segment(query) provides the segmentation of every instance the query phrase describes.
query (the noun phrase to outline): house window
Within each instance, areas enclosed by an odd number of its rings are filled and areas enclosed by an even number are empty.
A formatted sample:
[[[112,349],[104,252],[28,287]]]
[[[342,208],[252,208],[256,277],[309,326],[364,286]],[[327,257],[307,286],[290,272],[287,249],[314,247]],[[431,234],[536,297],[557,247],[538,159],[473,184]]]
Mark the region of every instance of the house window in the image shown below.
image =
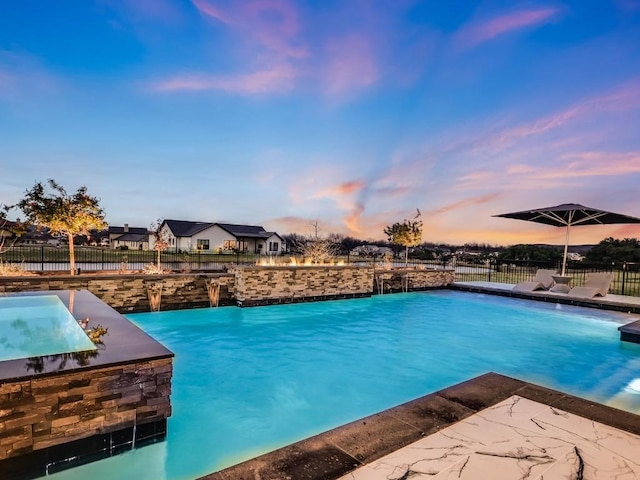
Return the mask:
[[[279,243],[277,242],[269,242],[269,251],[271,252],[275,252],[279,251]]]
[[[236,248],[236,241],[234,240],[225,240],[223,244],[223,249],[226,250],[232,250]]]
[[[237,241],[238,245],[237,247],[238,251],[239,251],[243,252],[248,250],[248,246],[247,242],[243,241]]]
[[[209,239],[197,239],[197,250],[209,250]]]

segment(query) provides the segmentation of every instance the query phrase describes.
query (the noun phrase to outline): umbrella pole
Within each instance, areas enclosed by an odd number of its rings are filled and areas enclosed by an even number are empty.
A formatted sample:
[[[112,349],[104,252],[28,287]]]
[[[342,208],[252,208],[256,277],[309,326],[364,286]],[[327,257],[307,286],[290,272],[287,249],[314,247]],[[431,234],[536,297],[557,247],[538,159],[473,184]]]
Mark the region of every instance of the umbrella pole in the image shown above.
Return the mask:
[[[565,276],[566,263],[567,259],[568,248],[569,238],[569,232],[570,226],[571,225],[567,224],[566,231],[566,235],[564,251],[563,259],[561,276]]]

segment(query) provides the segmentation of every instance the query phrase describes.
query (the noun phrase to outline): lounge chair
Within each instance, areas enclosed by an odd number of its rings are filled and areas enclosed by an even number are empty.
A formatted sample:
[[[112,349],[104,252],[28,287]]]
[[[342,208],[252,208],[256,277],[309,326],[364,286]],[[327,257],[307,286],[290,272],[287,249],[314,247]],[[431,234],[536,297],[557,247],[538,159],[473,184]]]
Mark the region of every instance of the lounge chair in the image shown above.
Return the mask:
[[[557,274],[556,270],[538,269],[535,276],[533,281],[521,282],[517,284],[513,287],[513,290],[523,292],[532,292],[538,290],[549,290],[554,282],[552,275]]]
[[[569,291],[568,295],[571,296],[586,298],[593,298],[597,296],[603,297],[607,295],[612,279],[612,273],[590,273],[583,286],[575,287]]]

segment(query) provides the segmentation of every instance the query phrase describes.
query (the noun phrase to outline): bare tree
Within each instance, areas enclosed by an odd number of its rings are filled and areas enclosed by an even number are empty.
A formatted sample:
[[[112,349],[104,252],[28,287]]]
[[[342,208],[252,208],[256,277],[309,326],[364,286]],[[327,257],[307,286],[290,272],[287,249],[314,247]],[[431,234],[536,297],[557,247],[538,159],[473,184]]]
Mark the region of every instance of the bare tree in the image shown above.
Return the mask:
[[[310,234],[304,238],[304,245],[297,245],[298,249],[302,255],[313,263],[322,263],[338,255],[340,250],[340,246],[333,242],[331,238],[322,234],[322,229],[320,221],[316,220],[310,223],[311,230]]]
[[[162,228],[164,220],[160,218],[155,222],[151,224],[149,230],[152,235],[154,239],[154,243],[153,248],[157,253],[157,271],[161,273],[161,252],[169,248],[170,244],[168,237]]]

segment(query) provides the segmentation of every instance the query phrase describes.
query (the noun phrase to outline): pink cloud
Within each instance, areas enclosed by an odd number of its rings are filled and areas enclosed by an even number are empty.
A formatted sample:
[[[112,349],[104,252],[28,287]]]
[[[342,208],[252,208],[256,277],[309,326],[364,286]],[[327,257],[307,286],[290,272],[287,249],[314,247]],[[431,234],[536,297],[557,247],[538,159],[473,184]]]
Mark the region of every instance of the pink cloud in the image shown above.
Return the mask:
[[[239,33],[242,37],[258,44],[270,52],[286,58],[305,58],[309,54],[305,47],[296,44],[296,38],[300,29],[298,12],[294,3],[287,0],[257,0],[238,2],[228,2],[221,6],[222,2],[213,0],[192,0],[193,4],[202,14],[215,19],[231,27]]]
[[[378,68],[372,43],[365,35],[350,35],[339,38],[333,38],[328,41],[326,46],[327,58],[327,65],[322,67],[324,71],[324,82],[325,90],[330,94],[338,94],[354,88],[366,87],[375,83],[379,76]]]
[[[466,209],[472,206],[477,206],[483,204],[489,203],[501,197],[503,194],[496,192],[492,192],[492,193],[471,197],[452,203],[443,206],[427,212],[426,217],[433,215],[439,215],[462,209]]]
[[[467,46],[473,46],[487,41],[504,34],[547,23],[549,23],[560,11],[558,8],[552,7],[547,8],[522,10],[504,14],[482,22],[474,22],[463,27],[456,35],[458,43]]]
[[[625,84],[621,85],[606,93],[588,98],[569,107],[549,115],[518,126],[502,130],[492,135],[484,136],[475,141],[475,149],[487,149],[494,153],[499,152],[514,145],[527,138],[541,135],[561,128],[575,121],[599,117],[606,112],[617,112],[634,109],[640,107],[640,81],[635,79]]]
[[[282,93],[292,89],[298,74],[291,66],[283,65],[272,69],[245,74],[229,75],[186,75],[159,82],[154,85],[154,90],[162,92],[193,91],[201,91],[216,90],[243,95],[251,95],[269,93]]]
[[[232,23],[229,17],[223,13],[220,9],[216,7],[209,2],[205,0],[192,0],[192,2],[197,9],[203,14],[218,20],[222,22],[228,24]]]

